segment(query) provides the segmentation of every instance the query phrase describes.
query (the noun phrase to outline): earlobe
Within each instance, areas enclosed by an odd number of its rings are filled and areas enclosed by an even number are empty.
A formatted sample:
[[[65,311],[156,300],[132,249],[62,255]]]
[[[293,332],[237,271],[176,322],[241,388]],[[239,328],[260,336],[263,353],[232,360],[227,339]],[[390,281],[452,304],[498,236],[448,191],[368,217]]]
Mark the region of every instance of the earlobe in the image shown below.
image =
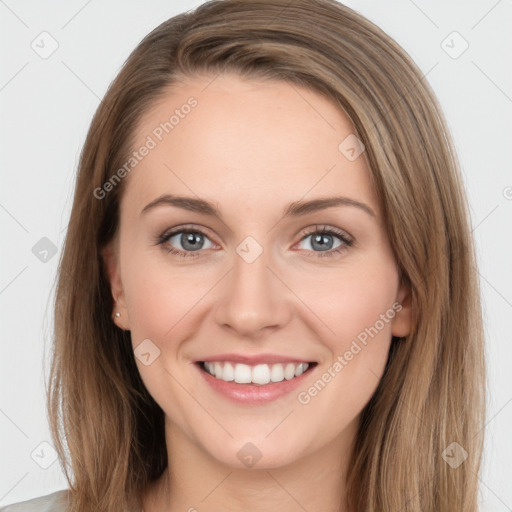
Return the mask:
[[[128,319],[128,315],[119,266],[118,253],[117,248],[110,244],[101,250],[101,254],[106,275],[109,282],[114,303],[113,310],[110,314],[117,326],[125,330],[129,330]]]
[[[395,309],[396,313],[392,323],[392,335],[401,338],[407,336],[411,330],[412,318],[412,295],[410,286],[402,282],[396,300],[397,306]]]

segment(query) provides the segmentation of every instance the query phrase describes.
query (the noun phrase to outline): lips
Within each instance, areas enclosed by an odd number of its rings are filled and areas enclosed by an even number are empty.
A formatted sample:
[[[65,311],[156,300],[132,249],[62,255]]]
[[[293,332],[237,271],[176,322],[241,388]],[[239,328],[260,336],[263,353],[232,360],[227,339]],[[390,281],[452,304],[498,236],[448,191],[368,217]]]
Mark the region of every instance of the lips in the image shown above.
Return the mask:
[[[270,382],[266,384],[257,384],[252,382],[252,373],[250,383],[238,383],[234,381],[227,381],[217,378],[209,373],[202,362],[198,362],[194,365],[205,383],[219,395],[240,406],[256,406],[271,402],[280,399],[284,399],[300,386],[304,386],[305,379],[311,379],[310,374],[315,372],[316,363],[311,363],[303,374],[294,377],[289,380],[285,379],[279,382]],[[298,363],[304,365],[308,363]]]
[[[195,361],[195,365],[206,383],[218,393],[239,404],[256,405],[275,400],[288,394],[301,385],[304,379],[309,379],[310,373],[314,370],[318,363],[312,359],[293,356],[274,354],[246,354],[224,353],[204,357]]]

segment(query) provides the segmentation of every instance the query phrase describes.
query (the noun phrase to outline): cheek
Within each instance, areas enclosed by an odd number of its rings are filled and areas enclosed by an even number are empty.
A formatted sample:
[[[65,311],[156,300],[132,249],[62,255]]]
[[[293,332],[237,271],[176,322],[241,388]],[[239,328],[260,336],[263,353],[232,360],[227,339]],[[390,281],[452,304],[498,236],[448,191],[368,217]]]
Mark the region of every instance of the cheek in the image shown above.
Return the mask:
[[[369,330],[375,335],[372,327],[376,326],[381,339],[391,337],[392,306],[395,300],[398,287],[398,276],[391,262],[374,260],[373,265],[369,262],[361,265],[346,267],[337,272],[315,276],[314,282],[309,280],[303,282],[303,288],[302,297],[307,297],[307,303],[329,329],[323,341],[330,349],[333,354],[339,354],[349,349],[352,340],[360,338],[363,342]]]
[[[179,363],[180,343],[192,335],[197,323],[197,314],[201,309],[201,297],[205,296],[211,287],[211,277],[203,276],[200,271],[193,272],[172,265],[166,261],[164,250],[162,257],[143,252],[137,253],[133,252],[125,261],[124,274],[124,290],[128,308],[132,345],[136,355],[138,346],[144,341],[149,348],[144,352],[150,352],[152,363],[145,365],[142,359],[136,358],[136,363],[141,377],[147,389],[158,404],[165,410],[173,409],[173,419],[178,422],[189,406],[190,397],[181,388],[178,382],[185,382],[184,370]],[[150,344],[143,340],[151,340]]]
[[[304,393],[299,397],[299,403],[303,404],[310,413],[314,410],[318,415],[329,414],[333,420],[330,425],[335,431],[338,424],[345,424],[355,417],[364,407],[376,389],[385,368],[392,336],[392,321],[395,315],[394,305],[398,284],[398,276],[391,260],[376,260],[372,266],[366,265],[359,270],[353,267],[338,278],[325,279],[324,293],[319,293],[311,299],[319,315],[334,333],[324,336],[323,343],[329,350],[331,360],[324,363],[324,371],[310,389],[300,390]]]
[[[323,372],[318,374],[316,380],[311,382],[309,387],[298,389],[296,398],[304,421],[305,428],[315,429],[316,422],[315,418],[326,418],[322,425],[322,439],[332,439],[340,434],[343,429],[354,422],[371,398],[378,386],[385,368],[391,341],[391,324],[394,313],[392,306],[394,300],[392,284],[389,278],[381,280],[372,279],[367,282],[367,287],[361,286],[365,280],[344,280],[344,286],[331,294],[329,299],[317,300],[318,313],[335,333],[327,335],[322,340],[330,355],[323,363]]]
[[[167,262],[165,251],[155,256],[155,251],[152,247],[151,252],[146,253],[133,254],[125,261],[124,276],[124,289],[128,307],[130,320],[130,329],[134,338],[141,337],[162,341],[172,335],[173,330],[194,306],[207,292],[210,287],[211,276],[203,275],[200,269],[193,272]]]

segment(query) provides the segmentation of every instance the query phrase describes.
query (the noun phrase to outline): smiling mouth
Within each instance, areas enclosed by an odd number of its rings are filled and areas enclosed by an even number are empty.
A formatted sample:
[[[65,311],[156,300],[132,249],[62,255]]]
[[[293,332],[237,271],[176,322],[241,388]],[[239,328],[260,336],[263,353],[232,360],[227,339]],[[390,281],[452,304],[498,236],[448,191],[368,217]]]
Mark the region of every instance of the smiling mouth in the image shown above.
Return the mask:
[[[244,384],[264,385],[278,383],[287,380],[291,380],[312,369],[317,364],[316,362],[304,363],[284,363],[264,364],[250,365],[225,361],[213,362],[209,362],[199,361],[198,364],[202,370],[208,373],[215,378],[223,381]]]

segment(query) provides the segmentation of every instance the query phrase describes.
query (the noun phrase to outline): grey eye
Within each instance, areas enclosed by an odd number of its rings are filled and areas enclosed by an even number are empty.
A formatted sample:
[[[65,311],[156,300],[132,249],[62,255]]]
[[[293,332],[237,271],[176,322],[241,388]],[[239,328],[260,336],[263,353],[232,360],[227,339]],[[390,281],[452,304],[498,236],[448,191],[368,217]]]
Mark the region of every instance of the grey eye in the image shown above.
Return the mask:
[[[320,251],[327,251],[339,247],[342,243],[341,238],[337,236],[332,234],[324,233],[315,233],[305,236],[301,242],[302,243],[311,239],[309,243],[309,247],[301,247],[307,250],[312,250],[316,252]],[[339,244],[334,246],[334,239],[338,238]]]
[[[179,250],[188,251],[197,251],[201,249],[207,249],[213,247],[213,245],[205,235],[201,233],[190,231],[180,231],[174,235],[169,238],[168,243]],[[206,241],[210,242],[210,246],[204,247]],[[178,242],[181,246],[175,247],[175,244]]]

